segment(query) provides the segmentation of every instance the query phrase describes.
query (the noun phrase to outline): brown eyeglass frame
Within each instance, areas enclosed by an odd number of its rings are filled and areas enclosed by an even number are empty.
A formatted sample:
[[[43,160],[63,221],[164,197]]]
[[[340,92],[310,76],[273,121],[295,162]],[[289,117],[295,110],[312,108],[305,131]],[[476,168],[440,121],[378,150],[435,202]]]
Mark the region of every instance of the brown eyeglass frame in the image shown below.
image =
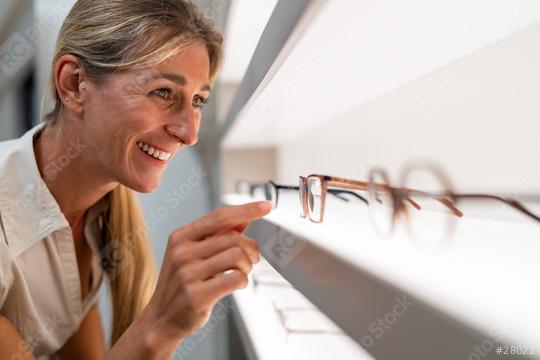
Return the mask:
[[[381,190],[389,191],[391,195],[394,205],[394,210],[392,222],[393,224],[400,212],[406,211],[405,203],[408,203],[418,210],[421,210],[420,205],[410,198],[410,195],[419,195],[432,197],[448,208],[456,217],[462,217],[464,213],[454,205],[461,199],[483,199],[499,201],[511,207],[538,222],[540,222],[540,216],[535,214],[518,201],[514,199],[496,195],[477,193],[457,193],[453,191],[448,179],[438,167],[429,165],[428,169],[438,176],[443,181],[446,188],[445,192],[435,194],[413,189],[409,189],[402,187],[393,187],[389,185],[388,177],[385,171],[379,168],[375,168],[370,171],[370,175],[375,171],[380,172],[385,178],[386,184],[374,184]],[[303,218],[309,217],[310,221],[317,223],[323,222],[326,199],[326,194],[329,186],[345,189],[365,191],[369,190],[370,182],[361,181],[350,179],[318,174],[312,174],[306,177],[300,176],[300,182],[304,188],[303,191],[303,196],[300,200],[303,213]],[[317,221],[309,216],[307,197],[308,193],[308,180],[313,177],[318,177],[321,183],[321,204],[320,219]],[[521,197],[540,202],[540,196],[523,196]],[[409,165],[402,174],[402,181],[407,172],[415,167]]]
[[[312,174],[306,177],[300,176],[299,179],[303,187],[300,191],[303,195],[300,200],[302,211],[301,217],[304,218],[308,217],[312,222],[319,223],[323,222],[326,199],[326,193],[331,192],[335,189],[328,189],[329,186],[350,190],[368,191],[368,183],[361,181],[325,175],[316,174]],[[321,213],[320,220],[316,220],[310,217],[309,218],[308,203],[308,179],[314,177],[319,178],[321,185]],[[421,207],[409,198],[405,200],[418,209]],[[363,199],[366,204],[369,205],[369,201],[352,191],[350,192]],[[390,188],[383,185],[379,185],[383,188]]]
[[[297,188],[299,192],[301,207],[301,217],[305,219],[308,215],[307,200],[307,177],[299,176],[299,185]],[[344,201],[349,201],[342,195],[350,195],[354,197],[368,205],[368,200],[364,197],[352,191],[348,188],[342,188],[340,189],[327,189],[328,193]]]
[[[367,183],[365,182],[342,178],[325,175],[312,174],[306,177],[300,176],[299,179],[300,186],[304,188],[299,191],[303,195],[300,199],[302,212],[301,214],[302,218],[308,217],[312,222],[321,223],[324,218],[324,212],[326,200],[326,193],[329,192],[328,185],[342,189],[353,190],[367,190]],[[319,178],[321,185],[321,215],[319,221],[309,217],[308,204],[308,179],[314,177]],[[367,205],[370,203],[362,197]],[[359,195],[353,192],[354,195],[361,196]]]

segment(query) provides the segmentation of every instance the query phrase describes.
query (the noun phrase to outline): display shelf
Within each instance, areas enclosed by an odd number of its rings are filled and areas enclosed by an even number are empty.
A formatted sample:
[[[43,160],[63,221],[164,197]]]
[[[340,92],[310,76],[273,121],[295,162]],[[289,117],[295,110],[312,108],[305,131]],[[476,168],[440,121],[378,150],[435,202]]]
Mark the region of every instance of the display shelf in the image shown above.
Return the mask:
[[[392,359],[414,358],[419,359],[446,359],[467,358],[481,346],[490,349],[481,358],[500,358],[494,353],[496,344],[509,345],[515,344],[540,349],[540,310],[536,307],[540,286],[535,279],[540,272],[537,256],[540,252],[540,227],[528,221],[499,221],[476,217],[461,219],[455,240],[443,246],[426,248],[418,245],[399,232],[390,239],[382,239],[372,231],[364,206],[328,200],[327,217],[323,224],[315,224],[300,218],[298,214],[297,196],[281,194],[279,207],[261,221],[254,224],[249,234],[257,240],[262,253],[281,274],[369,352],[377,358]],[[223,201],[229,205],[253,201],[250,197],[233,194],[224,197]],[[390,315],[400,300],[411,304],[401,316]],[[471,233],[475,236],[459,236]]]
[[[399,2],[387,0],[374,3],[362,1],[335,0],[331,1],[314,1],[304,8],[295,27],[290,29],[291,21],[286,21],[282,30],[280,15],[272,16],[254,55],[251,68],[256,69],[259,62],[266,64],[263,71],[254,76],[247,75],[240,89],[241,95],[227,121],[228,127],[221,145],[225,148],[241,148],[273,146],[289,141],[329,121],[450,63],[472,54],[466,62],[474,64],[484,48],[521,30],[540,20],[540,3],[536,1],[484,0],[472,2],[464,0],[443,3],[426,0]],[[450,82],[469,71],[470,64],[460,64],[458,69],[440,84],[432,84],[425,99],[419,99],[420,112],[430,112],[433,106],[439,106],[437,97],[450,91],[445,81]],[[281,16],[294,7],[293,16],[297,16],[299,8],[292,2],[280,1],[279,6]],[[291,34],[277,53],[273,34]]]
[[[261,84],[270,71],[270,67],[275,67],[275,60],[280,56],[284,56],[282,50],[284,45],[288,42],[290,47],[294,41],[291,35],[292,30],[299,27],[299,22],[308,22],[309,14],[315,12],[322,2],[321,0],[296,0],[294,1],[279,1],[273,11],[269,21],[262,34],[258,44],[230,108],[226,119],[221,131],[221,138],[223,139],[231,126],[236,120],[239,113],[244,107],[247,102],[253,95],[257,89],[262,89]]]
[[[242,331],[245,344],[249,349],[250,359],[314,359],[327,359],[333,356],[342,359],[368,360],[373,358],[333,323],[310,302],[284,279],[263,258],[260,263],[255,265],[251,273],[248,287],[235,292],[232,297],[234,302],[235,319]],[[289,333],[285,327],[289,327]]]

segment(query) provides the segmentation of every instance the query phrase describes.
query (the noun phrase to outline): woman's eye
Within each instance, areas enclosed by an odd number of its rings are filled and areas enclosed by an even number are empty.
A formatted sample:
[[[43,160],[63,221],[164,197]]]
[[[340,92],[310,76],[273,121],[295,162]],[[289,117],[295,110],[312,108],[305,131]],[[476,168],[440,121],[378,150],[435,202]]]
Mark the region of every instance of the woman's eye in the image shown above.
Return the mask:
[[[155,95],[164,100],[172,100],[173,98],[173,93],[172,89],[164,88],[160,88],[162,89],[158,89],[153,92],[154,94]]]
[[[193,106],[200,109],[201,108],[207,103],[208,99],[201,97],[195,97],[193,101]]]

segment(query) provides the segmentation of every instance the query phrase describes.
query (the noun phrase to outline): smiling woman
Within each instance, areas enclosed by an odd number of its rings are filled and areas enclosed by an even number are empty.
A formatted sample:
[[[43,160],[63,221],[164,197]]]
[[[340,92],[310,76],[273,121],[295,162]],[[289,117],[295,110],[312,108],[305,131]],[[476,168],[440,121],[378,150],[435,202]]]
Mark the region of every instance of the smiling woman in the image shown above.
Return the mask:
[[[256,242],[242,234],[251,220],[261,217],[271,209],[266,203],[218,209],[197,221],[176,230],[170,236],[160,276],[156,285],[154,260],[150,250],[144,218],[135,193],[155,191],[170,159],[183,148],[197,143],[202,108],[207,101],[221,61],[222,37],[189,1],[179,0],[78,0],[60,28],[51,70],[50,87],[55,106],[43,121],[17,140],[0,144],[0,176],[4,180],[0,193],[4,201],[0,202],[0,255],[0,358],[58,355],[63,358],[102,358],[106,355],[96,303],[102,272],[106,275],[112,293],[113,323],[110,358],[153,358],[169,356],[183,339],[203,325],[216,301],[245,285],[252,263],[259,260]],[[15,200],[16,194],[23,195],[30,190],[38,204]]]

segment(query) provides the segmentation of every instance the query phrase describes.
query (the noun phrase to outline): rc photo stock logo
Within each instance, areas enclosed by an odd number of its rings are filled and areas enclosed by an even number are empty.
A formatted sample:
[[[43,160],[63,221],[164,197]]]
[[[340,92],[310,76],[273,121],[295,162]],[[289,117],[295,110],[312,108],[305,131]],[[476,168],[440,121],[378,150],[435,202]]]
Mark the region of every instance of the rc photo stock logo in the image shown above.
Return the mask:
[[[19,32],[14,32],[0,47],[0,71],[11,77],[17,74],[29,61],[36,53],[36,47],[40,40],[38,35],[45,35],[50,34],[56,24],[63,19],[69,10],[73,5],[74,0],[57,0],[45,2],[36,2],[34,11],[40,14],[40,7],[45,6],[43,17],[39,16],[27,27]],[[6,5],[2,2],[2,12],[6,11]]]
[[[10,77],[15,75],[35,54],[35,49],[29,40],[19,33],[13,33],[8,39],[0,48],[0,70]]]
[[[305,246],[305,240],[298,237],[282,229],[278,228],[266,242],[262,248],[262,253],[266,255],[273,265],[277,266],[280,268],[285,268],[301,251]]]
[[[93,269],[97,274],[101,269],[107,274],[110,280],[114,279],[127,269],[135,265],[135,261],[133,255],[133,249],[134,237],[137,231],[144,232],[143,227],[138,229],[134,229],[133,233],[127,234],[125,239],[111,239],[92,259],[91,265]]]

